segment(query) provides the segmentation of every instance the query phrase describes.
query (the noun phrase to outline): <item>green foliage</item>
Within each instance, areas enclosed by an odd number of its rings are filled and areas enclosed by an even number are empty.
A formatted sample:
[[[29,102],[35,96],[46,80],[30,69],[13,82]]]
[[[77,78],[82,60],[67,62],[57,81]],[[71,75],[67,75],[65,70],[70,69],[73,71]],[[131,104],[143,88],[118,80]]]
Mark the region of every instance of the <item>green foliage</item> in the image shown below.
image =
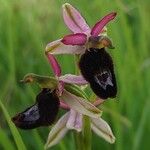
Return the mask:
[[[10,150],[19,149],[34,149],[39,150],[43,149],[49,130],[46,128],[41,128],[31,131],[27,131],[17,130],[11,122],[8,113],[11,117],[17,112],[22,110],[33,103],[35,96],[39,89],[34,85],[24,85],[18,82],[27,73],[32,72],[43,75],[53,75],[51,70],[44,54],[44,50],[47,43],[59,38],[65,34],[69,33],[69,31],[63,22],[61,14],[61,5],[67,1],[43,0],[0,0],[0,75],[1,79],[0,83],[0,97],[1,99],[0,106],[1,113],[0,118],[0,149]],[[116,143],[112,145],[109,144],[95,135],[93,135],[93,150],[99,149],[130,150],[128,149],[139,150],[141,149],[146,150],[150,145],[149,141],[150,135],[150,120],[148,116],[150,112],[150,87],[149,89],[150,81],[150,51],[149,53],[150,45],[149,41],[150,37],[149,30],[150,22],[149,18],[150,18],[149,8],[150,4],[149,0],[131,0],[133,1],[125,0],[126,1],[118,0],[91,0],[93,1],[86,0],[78,1],[69,0],[68,2],[79,9],[90,25],[91,26],[99,19],[110,11],[117,11],[118,15],[116,20],[108,25],[108,34],[111,37],[116,48],[113,50],[109,50],[114,59],[115,69],[117,75],[118,87],[119,91],[116,100],[107,101],[102,108],[104,111],[103,116],[111,125],[116,138]],[[75,72],[73,56],[57,56],[58,59],[63,69],[63,73],[73,73]],[[60,150],[75,149],[73,139],[71,134],[68,134],[60,144],[52,148],[53,150],[62,149]]]

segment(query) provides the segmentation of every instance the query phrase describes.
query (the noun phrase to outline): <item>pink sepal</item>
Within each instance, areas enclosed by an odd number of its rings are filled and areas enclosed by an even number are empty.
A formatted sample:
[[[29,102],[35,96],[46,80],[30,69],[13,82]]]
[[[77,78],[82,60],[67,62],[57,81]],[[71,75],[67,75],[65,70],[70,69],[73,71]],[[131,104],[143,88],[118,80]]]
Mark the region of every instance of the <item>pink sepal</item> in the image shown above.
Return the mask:
[[[66,74],[64,75],[59,77],[59,80],[64,82],[65,83],[69,83],[73,84],[82,85],[88,84],[88,83],[80,74],[79,76],[71,74]]]
[[[79,33],[79,32],[83,33],[83,32],[85,33],[90,32],[90,29],[88,25],[84,19],[78,11],[71,5],[67,3],[65,3],[62,7],[63,12],[63,16],[65,24],[67,25],[70,30],[74,33]]]
[[[87,39],[87,35],[86,35],[83,33],[78,33],[74,34],[66,35],[61,41],[63,44],[68,45],[84,45],[86,43]]]
[[[55,75],[55,76],[59,77],[61,74],[61,68],[56,59],[52,54],[48,53],[46,55],[50,64],[51,64],[53,71]]]
[[[117,13],[115,12],[113,12],[109,14],[104,17],[98,22],[95,24],[91,31],[91,35],[94,36],[98,36],[101,32],[105,25],[116,17]]]

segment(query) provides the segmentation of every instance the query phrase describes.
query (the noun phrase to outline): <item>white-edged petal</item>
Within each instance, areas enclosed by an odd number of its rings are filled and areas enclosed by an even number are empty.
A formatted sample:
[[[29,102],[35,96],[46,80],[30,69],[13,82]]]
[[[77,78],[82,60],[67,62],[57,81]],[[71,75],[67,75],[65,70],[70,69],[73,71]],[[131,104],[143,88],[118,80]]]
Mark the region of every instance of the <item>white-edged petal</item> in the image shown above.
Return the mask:
[[[62,98],[67,105],[71,108],[82,114],[86,115],[90,117],[97,118],[99,118],[102,112],[97,108],[89,102],[86,100],[82,98],[72,94],[69,92],[65,90],[64,91],[62,95]]]
[[[65,3],[62,7],[63,12],[63,16],[64,20],[65,23],[72,32],[77,33],[81,33],[79,32],[84,33],[82,32],[89,33],[90,31],[90,29],[88,25],[84,19],[81,15],[80,12],[71,5],[69,3]]]
[[[67,83],[75,84],[80,85],[84,85],[89,83],[80,75],[79,76],[71,74],[66,74],[64,75],[59,77],[59,80],[64,82]]]
[[[68,130],[66,126],[67,121],[69,116],[69,112],[67,113],[61,117],[51,130],[48,136],[48,137],[47,141],[45,145],[45,149],[46,149],[55,145],[64,137]]]
[[[91,127],[94,132],[99,136],[106,140],[106,141],[110,143],[114,143],[115,141],[115,136],[114,136],[110,127],[106,121],[105,122],[102,118],[94,119],[96,118],[91,118]]]
[[[74,110],[72,108],[69,113],[69,117],[66,125],[68,129],[73,129],[77,131],[77,132],[81,132],[82,128],[82,114],[81,114]]]
[[[66,45],[61,42],[62,39],[60,39],[55,41],[54,41],[50,43],[46,46],[46,50],[45,51],[46,53],[50,53],[55,55],[60,54],[83,54],[85,52],[86,48],[85,46],[81,46],[77,45],[74,46],[70,45]]]

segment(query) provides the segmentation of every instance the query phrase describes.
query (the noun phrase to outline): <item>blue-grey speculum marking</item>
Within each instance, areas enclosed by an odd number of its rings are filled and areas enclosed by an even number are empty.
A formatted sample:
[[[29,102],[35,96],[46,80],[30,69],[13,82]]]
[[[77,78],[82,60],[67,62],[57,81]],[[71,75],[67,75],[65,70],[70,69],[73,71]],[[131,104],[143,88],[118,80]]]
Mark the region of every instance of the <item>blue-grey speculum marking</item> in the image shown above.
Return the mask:
[[[37,104],[35,105],[29,109],[29,110],[24,113],[24,121],[35,121],[39,119],[40,117],[38,106]]]
[[[113,86],[112,80],[112,76],[110,71],[104,71],[100,73],[95,75],[95,80],[105,91],[107,87],[107,85]]]

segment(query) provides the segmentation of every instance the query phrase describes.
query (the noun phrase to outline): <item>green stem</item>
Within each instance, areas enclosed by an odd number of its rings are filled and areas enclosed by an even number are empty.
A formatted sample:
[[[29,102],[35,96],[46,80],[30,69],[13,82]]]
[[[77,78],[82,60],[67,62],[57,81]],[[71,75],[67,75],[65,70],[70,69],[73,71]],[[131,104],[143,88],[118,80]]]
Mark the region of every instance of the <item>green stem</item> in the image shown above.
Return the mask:
[[[78,64],[80,57],[80,55],[74,55],[75,67],[75,74],[78,75],[80,74],[80,70],[79,69]]]
[[[91,150],[91,131],[90,118],[87,116],[83,116],[83,123],[82,132],[80,133],[74,132],[75,143],[76,145],[76,150]],[[73,86],[75,87],[69,87],[69,88],[73,88],[76,93],[80,95],[78,96],[84,97],[82,98],[88,99],[87,95],[86,94],[83,90],[80,89],[80,91],[77,87]],[[78,67],[78,64],[80,56],[79,55],[75,55],[75,66],[76,66],[75,70],[75,74],[78,75],[80,74],[80,71]],[[71,90],[73,89],[69,89]]]
[[[82,131],[83,145],[83,150],[91,150],[91,137],[92,133],[91,135],[91,129],[90,118],[88,116],[84,116],[83,119],[83,127]]]
[[[83,142],[82,137],[82,133],[79,133],[75,131],[72,133],[74,134],[74,138],[76,147],[76,150],[83,150],[83,143],[82,140]]]

